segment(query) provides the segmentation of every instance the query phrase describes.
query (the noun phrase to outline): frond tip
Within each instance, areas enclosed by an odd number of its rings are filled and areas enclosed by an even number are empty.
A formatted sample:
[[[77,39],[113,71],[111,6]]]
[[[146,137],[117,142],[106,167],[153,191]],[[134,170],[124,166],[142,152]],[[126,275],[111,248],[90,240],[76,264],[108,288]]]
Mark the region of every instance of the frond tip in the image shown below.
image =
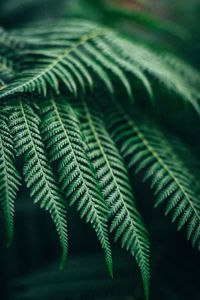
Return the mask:
[[[14,158],[14,154],[13,141],[7,122],[7,118],[4,112],[0,111],[0,204],[2,208],[3,215],[5,222],[7,234],[7,245],[9,246],[12,240],[13,234],[13,226],[14,210],[16,195],[18,191],[20,183],[20,177],[15,167]]]
[[[78,210],[82,218],[85,218],[87,222],[91,223],[104,250],[109,273],[112,277],[112,258],[107,227],[107,220],[108,210],[101,193],[98,182],[96,180],[93,167],[86,153],[86,146],[83,140],[78,120],[70,105],[64,99],[60,99],[56,102],[53,97],[51,99],[46,101],[42,104],[42,108],[41,112],[43,121],[42,126],[43,135],[50,153],[51,162],[58,161],[58,174],[62,190],[70,201],[70,205],[77,203]]]
[[[67,253],[68,245],[66,215],[66,208],[61,195],[55,181],[52,169],[48,163],[43,143],[40,135],[39,128],[40,121],[38,116],[34,112],[30,105],[23,101],[20,100],[15,102],[10,107],[10,124],[14,138],[17,155],[23,157],[24,163],[23,172],[25,181],[30,191],[35,203],[40,203],[40,206],[49,212],[53,221],[55,224],[63,251],[61,266],[63,266]]]
[[[88,149],[88,154],[94,166],[103,195],[109,207],[109,216],[112,220],[110,230],[111,232],[115,231],[115,242],[120,238],[122,247],[131,252],[131,254],[135,257],[141,272],[146,297],[148,298],[149,290],[149,279],[150,275],[149,258],[149,243],[148,234],[144,225],[141,217],[136,207],[133,192],[131,188],[124,162],[113,141],[106,129],[102,116],[98,110],[98,108],[93,107],[92,103],[82,100],[76,105],[79,112],[80,120]]]

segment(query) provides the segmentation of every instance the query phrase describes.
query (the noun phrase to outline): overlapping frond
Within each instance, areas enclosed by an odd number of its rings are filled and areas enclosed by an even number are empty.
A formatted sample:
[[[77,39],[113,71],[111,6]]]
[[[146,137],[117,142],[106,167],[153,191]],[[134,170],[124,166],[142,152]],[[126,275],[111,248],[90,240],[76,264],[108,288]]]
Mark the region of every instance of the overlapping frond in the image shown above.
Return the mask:
[[[116,110],[110,113],[109,125],[112,129],[112,134],[114,139],[121,144],[122,155],[128,159],[129,166],[135,165],[135,171],[138,172],[142,170],[145,170],[144,180],[150,180],[151,186],[154,190],[156,197],[156,206],[163,202],[167,202],[166,213],[172,212],[172,221],[178,220],[178,229],[181,229],[185,225],[187,228],[187,235],[189,240],[200,249],[200,210],[199,189],[200,187],[192,172],[190,171],[181,157],[177,155],[176,150],[165,135],[163,133],[153,122],[145,120],[140,117],[131,118],[127,113],[116,108]]]
[[[89,55],[79,50],[83,47],[88,44],[97,36],[103,34],[103,28],[88,24],[89,23],[83,23],[81,27],[77,22],[69,22],[68,26],[64,26],[64,22],[60,22],[54,29],[47,30],[46,26],[41,28],[35,28],[33,32],[31,29],[21,33],[21,41],[26,45],[24,49],[20,51],[16,58],[20,63],[21,67],[20,72],[9,86],[2,91],[0,98],[17,92],[31,92],[36,91],[46,96],[48,85],[59,94],[59,86],[61,82],[69,91],[75,95],[77,95],[78,87],[82,87],[83,91],[88,86],[92,87],[93,81],[88,67],[92,69],[100,78],[111,92],[113,90],[111,82],[107,74],[100,64],[96,63],[95,59],[91,59]],[[15,35],[13,35],[11,39],[15,39]]]
[[[166,88],[182,97],[187,102],[189,102],[199,113],[199,89],[196,83],[196,72],[190,67],[184,64],[184,72],[180,72],[180,68],[181,64],[179,59],[173,65],[166,57],[134,41],[127,40],[108,28],[102,27],[97,24],[79,20],[68,20],[55,23],[41,23],[39,26],[16,30],[8,34],[9,38],[19,46],[12,57],[15,62],[20,62],[19,71],[9,85],[1,90],[0,95],[1,98],[15,93],[30,92],[36,91],[41,94],[46,95],[49,87],[59,93],[61,84],[72,94],[77,95],[80,91],[93,86],[94,77],[98,77],[111,95],[114,91],[113,82],[113,78],[117,78],[131,97],[132,93],[132,81],[126,74],[137,77],[152,98],[153,93],[149,79],[154,78],[163,84]],[[188,81],[187,70],[192,75]]]
[[[115,231],[115,240],[121,239],[122,248],[124,247],[134,255],[141,271],[144,285],[145,293],[148,299],[149,287],[149,244],[148,235],[140,215],[136,207],[133,192],[131,188],[124,162],[113,141],[106,130],[102,115],[100,113],[92,104],[83,100],[76,104],[79,112],[82,128],[88,148],[88,155],[93,163],[102,192],[109,206],[109,215],[112,220],[110,231]]]
[[[52,97],[50,100],[46,101],[42,104],[42,129],[43,135],[50,153],[50,157],[53,162],[58,160],[58,174],[62,189],[69,200],[71,205],[76,203],[81,216],[85,218],[87,222],[89,222],[95,230],[102,247],[104,250],[109,272],[112,277],[112,259],[107,227],[107,220],[108,210],[100,190],[99,185],[95,177],[93,167],[86,153],[86,146],[83,141],[77,117],[70,106],[65,99],[60,99],[56,102]]]
[[[23,101],[20,100],[13,103],[13,105],[9,107],[10,117],[10,125],[14,138],[15,145],[18,156],[22,156],[24,162],[23,173],[26,184],[30,191],[35,203],[40,203],[40,206],[49,212],[54,223],[59,236],[61,245],[63,252],[61,266],[63,266],[67,253],[68,244],[67,239],[66,209],[62,197],[56,184],[52,169],[49,164],[39,130],[40,119],[34,112],[30,105]]]
[[[5,114],[0,110],[0,204],[2,209],[3,215],[5,222],[7,234],[7,242],[8,246],[11,243],[13,235],[13,224],[15,201],[16,195],[18,191],[20,183],[20,177],[15,167],[14,158],[14,154],[13,141],[7,122],[7,118]]]
[[[151,99],[155,96],[151,85],[157,80],[165,90],[178,96],[200,113],[199,94],[200,77],[198,72],[174,56],[155,51],[139,42],[125,38],[108,28],[82,20],[71,19],[67,20],[40,22],[31,26],[9,31],[0,28],[0,96],[2,103],[0,114],[0,205],[6,222],[9,244],[13,234],[14,201],[19,187],[19,176],[15,167],[13,141],[18,156],[23,158],[23,177],[34,201],[49,212],[55,224],[63,251],[62,264],[66,258],[68,245],[67,236],[66,203],[76,204],[81,217],[91,224],[96,233],[104,252],[109,271],[112,277],[112,256],[109,240],[108,223],[111,218],[110,231],[115,233],[115,240],[121,239],[121,245],[131,252],[140,267],[147,299],[149,292],[149,245],[148,234],[136,206],[124,159],[148,180],[155,193],[156,205],[166,202],[166,214],[171,212],[173,221],[178,221],[178,230],[185,226],[189,240],[200,248],[200,217],[199,182],[196,178],[196,164],[181,143],[164,134],[161,127],[149,120],[142,118],[142,113],[127,114],[118,104],[118,95],[124,94],[125,108],[129,105],[130,111],[133,105],[127,102],[132,96],[132,90],[141,91],[138,87],[138,82]],[[106,118],[100,111],[99,104],[101,94],[106,96],[107,101],[102,103],[109,108]],[[51,166],[53,162],[58,183]],[[92,96],[94,104],[87,99]],[[17,100],[19,96],[27,100]],[[9,123],[5,115],[5,111],[9,118]],[[116,146],[120,144],[120,152]]]

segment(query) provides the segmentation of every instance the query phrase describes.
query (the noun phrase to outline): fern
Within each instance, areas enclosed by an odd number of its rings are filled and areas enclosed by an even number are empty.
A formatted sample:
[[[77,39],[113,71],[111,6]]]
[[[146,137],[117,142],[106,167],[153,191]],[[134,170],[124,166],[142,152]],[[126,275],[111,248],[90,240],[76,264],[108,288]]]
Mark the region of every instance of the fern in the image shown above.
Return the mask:
[[[87,22],[78,33],[76,23],[69,25],[71,28],[65,30],[69,39],[68,41],[59,41],[58,48],[49,55],[48,55],[46,51],[29,51],[28,57],[22,51],[20,60],[22,65],[28,60],[29,65],[34,63],[37,66],[32,70],[22,69],[19,77],[8,87],[2,92],[2,97],[18,92],[31,92],[35,90],[44,95],[47,93],[47,84],[53,88],[58,94],[59,81],[61,81],[67,88],[70,92],[76,95],[78,90],[76,81],[78,79],[84,87],[88,83],[92,84],[91,76],[89,75],[86,66],[83,64],[89,64],[91,68],[95,70],[97,74],[111,90],[112,86],[106,73],[101,66],[90,60],[88,56],[79,51],[79,48],[83,45],[90,42],[96,36],[102,34],[102,29],[91,26],[88,27]],[[40,32],[38,40],[36,39],[36,45],[42,47],[41,40],[41,36],[43,42],[43,32]],[[63,49],[62,53],[60,53],[60,49],[61,45]],[[30,43],[29,47],[35,46]],[[45,29],[44,33],[48,34]],[[53,43],[57,43],[56,39]],[[78,56],[78,60],[74,55]],[[36,36],[37,38],[37,29],[36,31]],[[48,39],[46,43],[48,46]],[[61,27],[58,27],[57,31]],[[24,63],[22,57],[24,57]]]
[[[67,240],[66,209],[62,197],[56,184],[52,169],[48,163],[48,159],[45,152],[44,146],[42,142],[39,130],[40,121],[38,117],[34,112],[30,105],[20,99],[18,102],[9,107],[10,115],[10,124],[14,138],[15,145],[18,156],[22,156],[24,160],[24,164],[23,173],[27,186],[30,190],[35,203],[40,203],[41,208],[45,208],[50,214],[55,224],[63,251],[61,265],[62,268],[66,257],[68,245]]]
[[[112,256],[109,238],[109,230],[114,233],[114,241],[121,240],[121,245],[134,256],[141,272],[146,298],[149,296],[150,269],[149,264],[149,237],[136,203],[129,179],[126,163],[147,180],[154,191],[156,204],[166,203],[166,214],[172,213],[172,221],[178,221],[178,229],[185,227],[188,237],[194,246],[200,247],[200,214],[199,191],[199,173],[195,159],[182,143],[167,135],[159,123],[151,121],[138,110],[140,95],[148,94],[150,100],[156,99],[154,89],[168,91],[168,97],[172,95],[190,105],[199,113],[200,109],[199,102],[199,72],[172,55],[148,47],[132,38],[126,38],[121,34],[102,25],[90,21],[69,18],[68,20],[47,20],[10,30],[0,29],[0,179],[0,202],[7,229],[8,245],[13,235],[14,204],[21,180],[15,167],[15,161],[19,155],[23,162],[23,178],[33,200],[49,212],[57,230],[63,252],[61,265],[63,266],[68,250],[68,238],[66,213],[68,205],[76,204],[81,217],[92,226],[104,251],[109,273],[112,277]],[[5,10],[14,7],[13,0],[3,6]],[[121,95],[128,113],[119,105]],[[129,100],[133,97],[137,100],[135,104]]]
[[[109,272],[112,277],[112,260],[107,229],[107,208],[105,204],[97,181],[95,177],[92,165],[85,152],[86,146],[83,141],[76,116],[69,104],[61,100],[57,102],[52,98],[50,100],[43,103],[42,106],[42,119],[44,120],[42,124],[42,131],[49,150],[51,159],[53,162],[59,160],[58,165],[58,174],[62,189],[70,200],[71,205],[76,202],[78,203],[78,210],[80,211],[81,217],[85,217],[86,221],[91,223],[105,252],[106,259]]]
[[[115,229],[115,242],[121,237],[121,244],[134,255],[141,270],[146,297],[148,298],[149,288],[149,246],[148,235],[140,215],[135,205],[134,197],[130,185],[127,172],[123,160],[111,138],[107,132],[101,115],[98,110],[91,107],[92,105],[83,100],[78,106],[79,115],[81,116],[81,122],[87,145],[88,145],[88,154],[94,165],[104,198],[107,200],[109,207],[109,214],[112,219],[111,232]]]
[[[98,25],[94,23],[78,20],[71,20],[58,23],[41,24],[39,28],[29,28],[15,31],[7,34],[9,40],[19,47],[12,56],[14,62],[20,61],[19,70],[15,77],[9,85],[1,90],[0,94],[0,98],[17,93],[30,92],[36,91],[45,96],[49,87],[59,93],[59,87],[61,82],[68,91],[76,96],[80,90],[80,85],[84,89],[89,86],[92,87],[92,75],[94,72],[108,90],[109,94],[114,92],[113,83],[113,75],[123,84],[130,97],[132,93],[130,81],[125,74],[129,72],[141,81],[148,93],[152,96],[152,90],[150,82],[146,75],[151,75],[164,85],[168,89],[176,93],[195,108],[199,113],[199,91],[195,81],[196,73],[190,67],[184,66],[185,72],[181,74],[179,65],[174,64],[173,67],[161,55],[142,45],[142,46],[136,42],[126,40],[116,33],[107,28]],[[194,74],[188,82],[187,77],[187,67],[189,72]],[[48,48],[52,50],[49,54]],[[50,25],[52,29],[48,29]]]
[[[8,246],[11,243],[13,235],[13,228],[14,208],[15,204],[14,202],[19,188],[20,182],[20,177],[15,167],[14,161],[14,157],[13,140],[9,129],[7,123],[7,119],[4,113],[1,110],[0,115],[0,201],[7,231],[7,242]]]
[[[191,104],[199,114],[199,101],[197,101],[199,98],[199,93],[198,88],[195,88],[196,79],[194,83],[192,78],[197,76],[195,70],[191,79],[192,82],[188,82],[187,77],[185,81],[185,74],[180,74],[180,69],[178,65],[176,70],[176,64],[171,65],[170,63],[166,63],[166,60],[161,57],[158,52],[157,54],[150,51],[150,49],[146,48],[142,45],[135,43],[130,42],[122,38],[113,36],[111,35],[106,37],[106,43],[100,48],[106,52],[107,44],[112,45],[127,62],[131,65],[135,65],[145,72],[151,75],[160,82],[170,91],[174,92],[187,102],[191,103]],[[185,72],[188,68],[190,74],[191,68],[185,64]]]
[[[176,150],[163,133],[153,122],[147,121],[143,118],[137,116],[133,119],[126,113],[117,109],[109,114],[109,126],[113,128],[112,133],[114,139],[121,144],[121,150],[124,157],[127,157],[129,167],[134,165],[136,173],[144,169],[146,170],[144,177],[144,180],[150,180],[151,186],[154,190],[156,198],[156,206],[167,200],[166,214],[172,211],[172,221],[179,220],[178,227],[179,231],[185,224],[187,227],[187,235],[188,239],[191,239],[193,246],[197,245],[200,249],[200,205],[198,197],[199,193],[194,175],[192,173],[185,164],[181,157],[177,155]]]

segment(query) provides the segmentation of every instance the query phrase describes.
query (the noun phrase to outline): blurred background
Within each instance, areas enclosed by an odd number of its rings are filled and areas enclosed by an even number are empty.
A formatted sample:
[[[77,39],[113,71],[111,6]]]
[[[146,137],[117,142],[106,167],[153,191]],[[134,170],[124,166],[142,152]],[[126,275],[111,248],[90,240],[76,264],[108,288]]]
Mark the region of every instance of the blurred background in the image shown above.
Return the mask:
[[[16,205],[15,230],[14,241],[9,249],[6,249],[4,225],[0,215],[0,263],[1,267],[0,294],[0,299],[11,300],[69,300],[78,299],[85,300],[95,299],[144,300],[141,281],[138,269],[133,259],[125,252],[120,249],[120,245],[113,245],[114,279],[110,279],[107,273],[102,251],[91,228],[80,220],[75,208],[71,209],[68,215],[69,231],[69,243],[70,247],[68,260],[63,271],[59,270],[60,251],[56,233],[49,216],[32,203],[28,196],[27,190],[22,187]],[[0,0],[0,26],[11,29],[31,21],[62,17],[66,18],[77,17],[97,21],[112,27],[154,48],[172,52],[185,59],[196,67],[200,68],[200,29],[199,25],[200,17],[200,0],[175,0],[171,1],[165,0],[67,0]],[[169,219],[163,216],[163,208],[153,209],[153,198],[150,189],[142,184],[140,178],[131,175],[139,207],[151,234],[152,252],[152,261],[151,300],[200,300],[200,288],[199,253],[187,243],[184,232],[177,233],[176,228]],[[182,112],[175,116],[171,110],[170,117],[165,115],[166,108],[159,107],[159,115],[168,121],[168,126],[189,143],[199,155],[199,141],[193,138],[199,135],[199,122],[192,112],[187,116]]]

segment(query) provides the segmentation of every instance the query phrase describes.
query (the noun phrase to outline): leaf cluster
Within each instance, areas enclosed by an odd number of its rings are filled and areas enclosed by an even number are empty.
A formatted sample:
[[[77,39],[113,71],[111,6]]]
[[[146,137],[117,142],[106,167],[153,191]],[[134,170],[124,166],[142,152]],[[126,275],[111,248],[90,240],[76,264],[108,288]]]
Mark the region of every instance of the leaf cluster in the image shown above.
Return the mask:
[[[149,235],[137,206],[132,185],[130,181],[129,172],[141,173],[154,192],[156,206],[166,202],[166,214],[172,213],[172,221],[178,221],[178,229],[186,228],[188,237],[194,246],[200,247],[200,208],[198,171],[193,172],[193,166],[197,165],[196,160],[186,146],[154,120],[144,114],[138,107],[139,97],[134,92],[138,82],[146,97],[153,102],[154,98],[152,82],[180,100],[200,113],[199,98],[200,73],[170,54],[157,52],[133,40],[128,40],[110,29],[91,22],[76,19],[42,22],[30,26],[8,31],[1,29],[0,42],[0,98],[1,102],[0,119],[0,202],[8,234],[8,243],[12,240],[13,230],[14,204],[21,180],[15,165],[16,157],[21,157],[23,165],[21,174],[33,200],[49,213],[55,225],[63,252],[61,265],[64,264],[68,249],[67,210],[70,205],[75,205],[81,217],[92,226],[104,252],[108,270],[112,277],[112,255],[110,243],[110,233],[114,232],[114,241],[120,240],[121,246],[130,252],[135,258],[142,276],[146,298],[149,294],[150,270],[150,250]]]

